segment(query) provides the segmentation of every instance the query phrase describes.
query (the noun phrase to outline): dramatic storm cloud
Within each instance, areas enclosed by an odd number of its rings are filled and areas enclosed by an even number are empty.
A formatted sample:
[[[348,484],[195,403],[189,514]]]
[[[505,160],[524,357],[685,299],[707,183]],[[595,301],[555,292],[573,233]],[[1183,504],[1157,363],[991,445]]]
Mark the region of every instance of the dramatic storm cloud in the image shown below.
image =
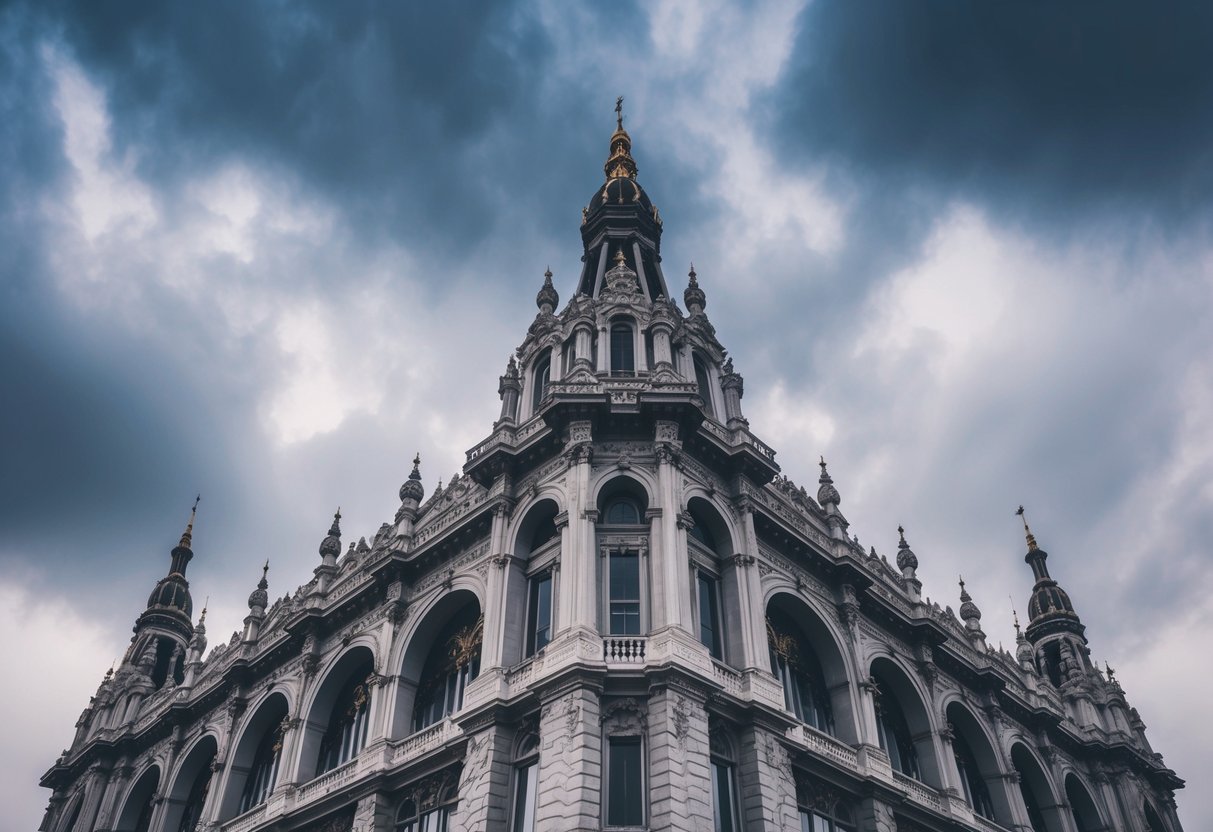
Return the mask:
[[[0,411],[0,601],[10,679],[0,687],[5,712],[31,715],[9,730],[0,797],[13,828],[36,828],[48,795],[33,784],[71,738],[73,725],[162,573],[196,491],[202,493],[190,578],[197,608],[209,595],[211,643],[239,625],[265,558],[274,597],[309,579],[333,510],[340,504],[348,543],[391,517],[414,451],[421,450],[427,490],[449,477],[498,415],[497,378],[536,312],[532,301],[548,264],[566,300],[579,267],[578,213],[600,182],[615,95],[622,94],[641,179],[665,218],[664,267],[675,294],[692,259],[720,335],[746,379],[745,413],[793,480],[810,487],[824,453],[860,541],[891,555],[901,522],[919,556],[927,595],[955,607],[962,572],[993,642],[1012,643],[1011,604],[1023,611],[1031,584],[1014,510],[1021,501],[1088,628],[1094,657],[1111,662],[1169,765],[1196,787],[1213,765],[1200,659],[1213,639],[1213,108],[1213,14],[1205,6],[1114,3],[686,2],[581,5],[556,1],[530,4],[9,4],[0,10]],[[1178,794],[1179,813],[1191,830],[1213,827],[1213,799],[1196,788]]]

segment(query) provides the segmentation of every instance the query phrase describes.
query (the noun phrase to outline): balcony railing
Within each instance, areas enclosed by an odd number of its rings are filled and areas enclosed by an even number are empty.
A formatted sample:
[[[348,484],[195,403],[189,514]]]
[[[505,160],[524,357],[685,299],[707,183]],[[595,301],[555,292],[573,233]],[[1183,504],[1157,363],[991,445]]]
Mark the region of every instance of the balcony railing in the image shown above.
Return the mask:
[[[609,664],[644,664],[647,646],[647,639],[643,637],[606,637],[603,641],[603,660]]]

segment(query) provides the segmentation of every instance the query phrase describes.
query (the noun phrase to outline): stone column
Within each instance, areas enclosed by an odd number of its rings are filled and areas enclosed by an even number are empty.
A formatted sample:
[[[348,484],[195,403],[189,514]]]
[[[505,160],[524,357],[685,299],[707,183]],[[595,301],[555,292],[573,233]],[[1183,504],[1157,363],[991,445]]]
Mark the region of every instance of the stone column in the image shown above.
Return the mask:
[[[566,832],[595,832],[601,828],[602,740],[598,691],[587,686],[577,686],[555,692],[543,703],[540,726],[541,741],[536,818],[536,829]]]
[[[109,779],[110,772],[102,768],[99,763],[93,763],[88,768],[82,808],[72,829],[63,832],[89,832],[95,828],[100,819],[98,816]]]
[[[559,576],[560,613],[557,628],[560,635],[569,630],[584,630],[597,635],[597,614],[596,591],[598,584],[596,569],[595,523],[598,515],[590,500],[589,488],[591,451],[590,422],[571,423],[569,447],[566,452],[571,463],[566,475],[566,492],[568,496],[568,527],[562,538],[562,566]]]
[[[744,548],[741,553],[735,554],[731,560],[734,569],[741,615],[743,653],[741,657],[743,670],[758,669],[769,673],[771,669],[769,665],[766,633],[765,612],[761,582],[756,563],[756,555],[758,548],[752,508],[748,498],[742,498],[736,507],[741,516],[744,538]]]
[[[678,448],[678,424],[671,422],[658,421],[656,427],[657,487],[657,501],[651,521],[650,534],[653,586],[651,610],[651,632],[670,627],[679,627],[690,633],[692,629],[689,602],[688,570],[685,550],[679,547],[677,520],[678,504],[676,493],[677,468],[673,460]]]
[[[114,768],[105,786],[104,793],[100,800],[93,826],[88,828],[95,832],[109,832],[118,821],[118,814],[122,808],[122,800],[130,784],[134,771],[128,764]]]
[[[502,665],[502,654],[505,620],[507,576],[507,568],[510,561],[509,546],[506,536],[509,514],[509,505],[503,501],[494,505],[490,539],[490,551],[493,555],[494,568],[490,568],[487,574],[486,601],[484,615],[481,662],[481,675],[488,673],[500,673]]]
[[[782,832],[799,829],[799,814],[796,797],[796,789],[788,753],[776,734],[760,726],[752,725],[742,729],[740,733],[739,764],[739,777],[741,782],[743,826],[748,832]],[[865,830],[869,828],[861,824],[860,828]]]
[[[391,832],[395,821],[394,813],[395,803],[399,802],[393,795],[382,792],[374,792],[360,798],[356,805],[352,828],[352,832]]]
[[[712,829],[714,820],[709,747],[708,718],[702,699],[691,692],[665,685],[652,691],[648,700],[650,793],[650,828],[656,830],[674,830],[678,832],[698,832]]]
[[[857,820],[859,828],[868,832],[897,832],[897,826],[892,806],[876,798],[866,798],[860,802]]]
[[[510,806],[511,756],[513,745],[513,732],[495,723],[472,735],[468,740],[459,789],[459,802],[450,824],[450,829],[482,830],[505,829]]]
[[[596,371],[600,373],[605,372],[609,369],[610,351],[610,346],[608,329],[606,320],[601,320],[598,325],[598,341],[597,362]]]

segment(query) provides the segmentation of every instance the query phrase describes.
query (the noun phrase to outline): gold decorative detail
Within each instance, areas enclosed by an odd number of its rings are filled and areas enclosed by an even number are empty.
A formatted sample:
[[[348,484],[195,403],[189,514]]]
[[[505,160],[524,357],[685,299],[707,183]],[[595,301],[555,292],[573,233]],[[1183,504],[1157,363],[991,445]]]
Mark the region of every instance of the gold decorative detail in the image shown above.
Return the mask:
[[[791,664],[796,664],[798,660],[798,654],[797,641],[793,635],[780,632],[767,617],[766,624],[768,643],[772,651],[778,656]]]
[[[452,635],[448,642],[448,650],[453,666],[457,669],[462,668],[479,658],[482,644],[484,618],[482,613],[475,623],[458,631]]]
[[[191,510],[191,514],[187,526],[180,539],[179,543],[179,547],[186,548],[190,548],[192,544],[192,527],[195,519],[197,506],[200,501],[200,493],[196,498],[195,502]]]
[[[1021,517],[1024,526],[1026,541],[1030,551],[1036,551],[1038,547],[1035,537],[1031,532],[1027,521],[1024,506],[1020,505],[1017,510],[1016,515]]]

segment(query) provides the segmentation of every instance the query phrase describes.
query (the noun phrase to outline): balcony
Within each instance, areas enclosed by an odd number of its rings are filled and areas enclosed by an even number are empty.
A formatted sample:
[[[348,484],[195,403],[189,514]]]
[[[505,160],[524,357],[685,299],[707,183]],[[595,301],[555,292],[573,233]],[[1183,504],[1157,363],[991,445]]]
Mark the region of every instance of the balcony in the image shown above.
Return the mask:
[[[617,637],[612,636],[603,638],[603,659],[608,666],[615,665],[634,665],[643,666],[646,660],[647,642],[647,637]]]

